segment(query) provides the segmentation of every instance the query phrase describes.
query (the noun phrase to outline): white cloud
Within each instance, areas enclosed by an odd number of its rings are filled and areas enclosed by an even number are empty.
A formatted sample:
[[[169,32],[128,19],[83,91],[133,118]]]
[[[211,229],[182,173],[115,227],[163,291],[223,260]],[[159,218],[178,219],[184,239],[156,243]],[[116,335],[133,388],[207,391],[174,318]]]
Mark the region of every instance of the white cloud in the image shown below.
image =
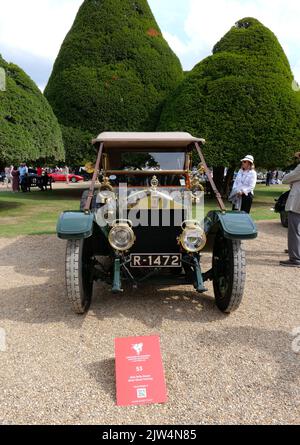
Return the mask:
[[[295,80],[300,84],[300,57],[297,62],[294,63],[296,64],[293,64],[292,68]]]
[[[8,47],[20,49],[38,56],[53,60],[56,56],[60,48],[62,41],[72,25],[75,16],[82,0],[0,0],[0,53],[2,44]]]
[[[185,69],[190,69],[203,58],[211,54],[213,47],[228,30],[233,26],[235,22],[244,17],[255,17],[274,32],[287,55],[290,61],[292,69],[296,78],[300,81],[300,28],[299,24],[300,12],[300,0],[255,0],[205,0],[191,0],[189,12],[183,24],[186,36],[184,41],[176,35],[169,33],[164,30],[164,34],[170,45],[182,60]]]
[[[165,39],[166,39],[173,50],[177,55],[180,58],[193,49],[189,47],[189,45],[183,43],[178,36],[172,34],[166,31],[164,32],[163,33]]]
[[[296,79],[300,84],[300,28],[299,24],[300,12],[300,0],[162,0],[149,0],[149,3],[162,30],[171,47],[179,57],[185,70],[190,69],[203,58],[211,54],[212,49],[215,44],[233,25],[237,20],[247,16],[253,16],[259,20],[276,34],[288,57]],[[50,69],[41,69],[39,74],[35,75],[38,60],[47,59],[47,63],[51,66],[55,59],[62,43],[74,20],[76,14],[83,0],[0,0],[0,53],[4,52],[6,60],[16,62],[20,61],[40,85],[46,84]],[[28,63],[24,65],[22,58],[14,59],[15,55],[23,51]],[[36,62],[30,62],[30,53],[34,56]],[[30,72],[29,65],[33,66]]]

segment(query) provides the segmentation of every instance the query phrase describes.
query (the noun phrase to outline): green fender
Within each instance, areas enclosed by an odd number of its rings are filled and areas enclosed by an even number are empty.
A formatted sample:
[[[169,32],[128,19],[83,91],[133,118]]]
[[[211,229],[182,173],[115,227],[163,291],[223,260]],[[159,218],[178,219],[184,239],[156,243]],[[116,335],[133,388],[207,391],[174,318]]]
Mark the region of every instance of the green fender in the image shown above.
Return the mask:
[[[214,234],[221,228],[223,232],[225,237],[231,239],[239,239],[243,240],[252,239],[256,238],[258,233],[257,228],[250,215],[244,212],[232,211],[225,212],[217,211],[210,211],[206,217],[204,222],[205,226],[205,232],[209,235]]]
[[[93,233],[94,213],[85,213],[81,211],[64,211],[60,216],[57,223],[57,234],[59,238],[64,239],[84,239],[89,238]]]

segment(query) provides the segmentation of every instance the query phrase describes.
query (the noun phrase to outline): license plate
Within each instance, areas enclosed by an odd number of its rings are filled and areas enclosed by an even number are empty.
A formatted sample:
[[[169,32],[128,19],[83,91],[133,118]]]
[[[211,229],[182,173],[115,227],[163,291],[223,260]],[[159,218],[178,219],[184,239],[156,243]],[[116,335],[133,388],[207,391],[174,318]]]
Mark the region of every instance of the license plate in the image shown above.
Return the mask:
[[[131,254],[131,258],[130,265],[132,267],[139,267],[156,268],[154,267],[161,268],[165,267],[169,268],[172,267],[176,268],[181,267],[182,263],[182,254],[159,254],[161,255],[153,254]]]

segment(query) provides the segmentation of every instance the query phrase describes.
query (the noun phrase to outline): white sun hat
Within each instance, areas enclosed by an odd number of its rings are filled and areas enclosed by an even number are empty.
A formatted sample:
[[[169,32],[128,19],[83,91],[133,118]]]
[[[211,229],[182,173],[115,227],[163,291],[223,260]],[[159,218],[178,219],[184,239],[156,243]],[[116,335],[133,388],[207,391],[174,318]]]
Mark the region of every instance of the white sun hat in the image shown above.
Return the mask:
[[[246,161],[250,162],[250,163],[254,164],[254,157],[252,155],[249,155],[245,156],[242,160],[241,158],[241,162]]]

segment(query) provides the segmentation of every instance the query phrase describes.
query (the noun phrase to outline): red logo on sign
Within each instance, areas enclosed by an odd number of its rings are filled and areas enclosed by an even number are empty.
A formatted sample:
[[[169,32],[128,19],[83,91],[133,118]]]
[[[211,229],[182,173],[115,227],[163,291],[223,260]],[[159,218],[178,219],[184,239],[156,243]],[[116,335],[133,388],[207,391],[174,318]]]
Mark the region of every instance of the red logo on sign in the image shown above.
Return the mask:
[[[152,336],[150,337],[142,337],[120,338],[115,340],[116,373],[117,391],[117,406],[123,406],[162,403],[167,402],[167,394],[163,367],[160,348],[159,336]]]

